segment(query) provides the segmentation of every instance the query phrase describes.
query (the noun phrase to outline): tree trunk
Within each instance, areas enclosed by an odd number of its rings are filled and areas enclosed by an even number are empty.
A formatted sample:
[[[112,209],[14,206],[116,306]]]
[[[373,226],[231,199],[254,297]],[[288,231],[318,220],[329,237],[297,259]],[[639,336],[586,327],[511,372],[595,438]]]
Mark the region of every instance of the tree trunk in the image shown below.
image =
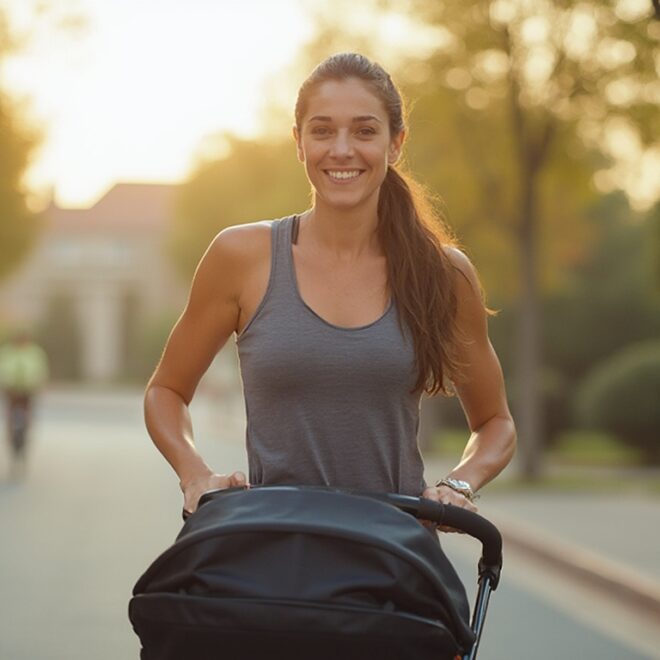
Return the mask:
[[[540,477],[542,452],[543,447],[539,380],[540,366],[540,312],[538,288],[536,251],[537,247],[535,208],[535,173],[533,169],[525,167],[521,175],[521,209],[520,227],[518,235],[521,264],[521,293],[518,314],[517,343],[515,418],[519,442],[520,467],[524,478],[531,480]]]

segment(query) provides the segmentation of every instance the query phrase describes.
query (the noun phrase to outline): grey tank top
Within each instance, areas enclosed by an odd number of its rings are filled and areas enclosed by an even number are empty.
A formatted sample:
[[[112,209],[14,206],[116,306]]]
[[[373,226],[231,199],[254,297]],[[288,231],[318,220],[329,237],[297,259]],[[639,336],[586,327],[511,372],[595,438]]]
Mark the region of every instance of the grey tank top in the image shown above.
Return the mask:
[[[365,326],[346,328],[331,324],[315,313],[302,299],[298,289],[292,255],[292,239],[296,215],[271,221],[271,268],[267,290],[252,318],[236,338],[247,417],[246,442],[250,484],[294,484],[321,485],[420,496],[425,486],[422,461],[417,440],[421,395],[409,393],[415,383],[414,353],[411,338],[400,331],[394,300],[380,318]]]

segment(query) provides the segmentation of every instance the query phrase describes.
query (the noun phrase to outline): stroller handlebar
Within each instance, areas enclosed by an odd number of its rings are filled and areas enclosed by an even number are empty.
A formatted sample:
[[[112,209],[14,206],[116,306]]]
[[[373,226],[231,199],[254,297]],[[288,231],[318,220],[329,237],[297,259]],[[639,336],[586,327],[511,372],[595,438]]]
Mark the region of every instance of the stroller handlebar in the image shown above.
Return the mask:
[[[463,508],[434,501],[426,498],[394,494],[367,494],[390,503],[407,513],[421,519],[432,521],[439,525],[445,525],[456,528],[481,541],[482,545],[482,556],[479,565],[479,575],[487,574],[490,578],[493,590],[498,585],[502,564],[502,538],[500,533],[493,523],[480,515]]]
[[[458,529],[482,542],[482,556],[479,565],[479,575],[488,577],[494,590],[497,586],[502,566],[502,540],[500,532],[489,520],[464,508],[448,505],[425,498],[391,493],[377,493],[338,488],[326,487],[331,490],[378,499],[420,519],[432,521],[439,525],[446,525]],[[203,494],[199,501],[198,508],[222,492],[247,489],[242,486],[237,488],[211,490]],[[272,488],[279,489],[287,486],[252,485],[248,488],[268,489]],[[191,515],[184,510],[184,519]]]

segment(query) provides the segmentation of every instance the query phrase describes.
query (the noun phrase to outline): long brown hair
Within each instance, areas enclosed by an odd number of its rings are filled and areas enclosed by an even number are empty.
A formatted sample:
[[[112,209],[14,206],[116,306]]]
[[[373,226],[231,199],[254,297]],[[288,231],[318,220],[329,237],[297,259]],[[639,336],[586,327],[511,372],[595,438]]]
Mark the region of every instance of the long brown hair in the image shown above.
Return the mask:
[[[465,339],[456,321],[457,303],[455,278],[460,271],[449,260],[444,248],[458,246],[458,241],[433,203],[425,188],[399,166],[390,165],[380,189],[378,204],[378,236],[387,258],[388,285],[396,302],[401,327],[406,326],[412,336],[416,358],[417,378],[413,391],[450,396],[454,393],[449,382],[460,380],[461,364],[458,358],[458,349]],[[329,80],[361,79],[385,105],[389,120],[390,137],[398,135],[405,127],[403,98],[389,75],[380,65],[357,53],[339,53],[328,58],[317,66],[300,87],[295,108],[295,121],[299,131],[307,109],[308,99],[317,86]]]

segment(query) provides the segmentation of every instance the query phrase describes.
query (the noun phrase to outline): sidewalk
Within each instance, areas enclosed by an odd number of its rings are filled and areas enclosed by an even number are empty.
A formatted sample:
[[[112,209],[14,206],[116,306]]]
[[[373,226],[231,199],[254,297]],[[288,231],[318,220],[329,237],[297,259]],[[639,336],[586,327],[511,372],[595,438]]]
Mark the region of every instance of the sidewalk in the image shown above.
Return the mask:
[[[655,617],[660,624],[660,497],[621,493],[561,492],[557,490],[528,490],[503,491],[486,487],[478,504],[481,513],[498,527],[503,537],[505,554],[507,547],[526,553],[532,558],[602,591]],[[446,466],[435,460],[427,461],[427,473],[440,474]]]
[[[503,536],[505,545],[520,550],[577,579],[603,590],[609,595],[654,615],[660,625],[660,499],[645,499],[638,495],[608,495],[553,493],[520,493],[513,495],[494,494],[488,503],[481,506],[481,512],[498,526]]]

